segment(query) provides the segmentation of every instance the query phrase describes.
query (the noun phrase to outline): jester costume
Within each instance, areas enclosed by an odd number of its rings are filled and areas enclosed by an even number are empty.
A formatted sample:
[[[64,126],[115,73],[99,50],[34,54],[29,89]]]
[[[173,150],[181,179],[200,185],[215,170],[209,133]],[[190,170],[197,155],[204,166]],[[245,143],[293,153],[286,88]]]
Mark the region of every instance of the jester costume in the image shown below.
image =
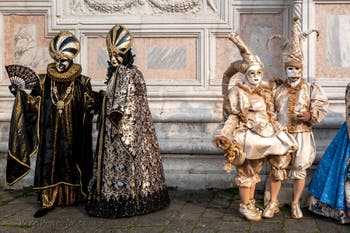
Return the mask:
[[[262,82],[263,72],[263,64],[257,56],[251,52],[237,33],[232,33],[229,39],[237,46],[243,59],[233,62],[225,72],[223,78],[223,92],[224,96],[223,107],[223,113],[224,121],[215,133],[213,141],[220,148],[224,150],[226,159],[225,166],[229,172],[232,168],[233,164],[236,168],[235,184],[239,187],[241,201],[239,211],[242,216],[249,220],[256,221],[261,220],[261,212],[255,205],[254,194],[256,184],[261,181],[259,175],[266,157],[274,167],[271,170],[271,176],[285,177],[284,170],[280,169],[279,165],[273,162],[278,158],[285,158],[296,149],[297,145],[292,137],[287,133],[285,129],[279,125],[275,118],[272,92],[270,87]],[[229,79],[238,72],[244,74],[245,78],[242,83],[237,83],[232,87],[228,89]]]

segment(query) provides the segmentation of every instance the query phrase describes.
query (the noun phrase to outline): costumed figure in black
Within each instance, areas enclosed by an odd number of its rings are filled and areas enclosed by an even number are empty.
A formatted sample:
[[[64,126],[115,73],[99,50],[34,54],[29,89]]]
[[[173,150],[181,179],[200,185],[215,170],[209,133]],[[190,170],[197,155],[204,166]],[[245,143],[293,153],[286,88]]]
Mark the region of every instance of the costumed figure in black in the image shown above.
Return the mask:
[[[164,177],[158,142],[147,99],[146,85],[142,73],[133,64],[134,60],[131,52],[132,38],[128,30],[124,26],[116,25],[107,33],[106,42],[110,59],[107,77],[107,87],[105,92],[101,91],[102,101],[99,119],[99,132],[92,180],[90,182],[88,200],[86,207],[87,212],[90,216],[110,218],[127,217],[152,212],[168,206],[170,202]]]
[[[80,50],[80,43],[76,37],[68,31],[62,31],[51,40],[49,51],[55,62],[48,64],[47,73],[38,75],[38,83],[29,94],[13,85],[9,88],[16,96],[11,122],[7,168],[7,181],[11,186],[30,171],[30,157],[37,153],[34,183],[34,189],[38,194],[38,198],[42,207],[35,213],[33,217],[41,217],[56,206],[76,205],[86,196],[88,183],[92,175],[92,145],[91,141],[92,115],[90,108],[94,103],[90,80],[90,78],[81,74],[81,65],[72,62]]]

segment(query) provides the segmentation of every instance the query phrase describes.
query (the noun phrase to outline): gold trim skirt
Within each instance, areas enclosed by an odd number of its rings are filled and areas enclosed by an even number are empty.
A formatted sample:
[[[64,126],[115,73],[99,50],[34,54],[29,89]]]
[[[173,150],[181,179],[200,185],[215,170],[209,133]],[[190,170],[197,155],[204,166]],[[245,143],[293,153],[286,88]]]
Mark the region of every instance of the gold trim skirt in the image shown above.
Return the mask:
[[[56,206],[67,206],[77,204],[82,200],[83,200],[83,196],[81,192],[81,187],[79,186],[75,186],[64,184],[58,184],[58,185],[37,191],[39,192],[39,197],[38,197],[41,202],[43,208],[52,208]]]

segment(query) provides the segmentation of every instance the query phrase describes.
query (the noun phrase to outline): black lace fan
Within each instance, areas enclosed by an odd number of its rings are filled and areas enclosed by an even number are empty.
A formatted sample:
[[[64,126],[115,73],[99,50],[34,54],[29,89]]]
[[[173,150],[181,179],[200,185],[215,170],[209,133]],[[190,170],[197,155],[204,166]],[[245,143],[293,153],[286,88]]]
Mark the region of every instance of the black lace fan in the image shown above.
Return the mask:
[[[37,74],[30,68],[25,66],[14,64],[15,65],[11,65],[5,66],[12,86],[16,86],[19,89],[33,89],[34,87],[39,85],[39,80]]]

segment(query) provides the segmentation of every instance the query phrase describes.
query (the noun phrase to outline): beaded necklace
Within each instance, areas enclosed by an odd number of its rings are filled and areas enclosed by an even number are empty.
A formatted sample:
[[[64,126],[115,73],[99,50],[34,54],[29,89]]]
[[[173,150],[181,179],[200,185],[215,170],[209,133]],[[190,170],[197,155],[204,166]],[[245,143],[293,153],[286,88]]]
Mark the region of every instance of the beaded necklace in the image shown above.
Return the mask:
[[[51,80],[51,92],[50,92],[52,103],[57,107],[59,115],[61,116],[62,113],[65,106],[66,106],[71,102],[73,95],[74,85],[74,81],[72,81],[68,87],[67,87],[63,96],[62,97],[58,94],[58,90],[55,81]]]
[[[47,71],[48,75],[51,79],[51,83],[50,94],[52,103],[57,107],[60,117],[62,113],[64,108],[70,103],[73,97],[74,85],[75,80],[81,73],[81,66],[78,64],[73,63],[71,67],[66,71],[61,73],[57,71],[55,63],[50,63],[47,68]],[[58,90],[56,85],[56,81],[58,83],[66,83],[70,82],[69,86],[66,89],[63,95],[59,95]]]

